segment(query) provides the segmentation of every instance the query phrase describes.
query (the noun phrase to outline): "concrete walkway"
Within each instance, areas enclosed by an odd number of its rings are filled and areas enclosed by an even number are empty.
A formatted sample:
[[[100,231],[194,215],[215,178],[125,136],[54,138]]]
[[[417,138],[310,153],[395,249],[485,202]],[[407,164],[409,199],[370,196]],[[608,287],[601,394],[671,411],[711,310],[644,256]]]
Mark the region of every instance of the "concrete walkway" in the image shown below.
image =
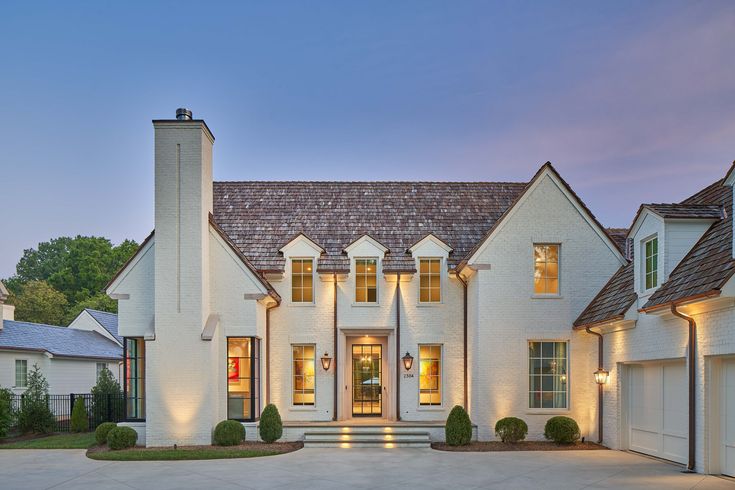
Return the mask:
[[[0,450],[0,488],[4,490],[19,489],[194,489],[221,490],[239,488],[271,488],[323,490],[342,488],[450,488],[454,490],[469,488],[551,489],[556,488],[660,488],[735,489],[735,482],[715,477],[693,474],[681,474],[680,467],[633,454],[613,451],[450,453],[426,449],[304,449],[291,454],[251,459],[169,462],[107,462],[88,460],[81,450]]]

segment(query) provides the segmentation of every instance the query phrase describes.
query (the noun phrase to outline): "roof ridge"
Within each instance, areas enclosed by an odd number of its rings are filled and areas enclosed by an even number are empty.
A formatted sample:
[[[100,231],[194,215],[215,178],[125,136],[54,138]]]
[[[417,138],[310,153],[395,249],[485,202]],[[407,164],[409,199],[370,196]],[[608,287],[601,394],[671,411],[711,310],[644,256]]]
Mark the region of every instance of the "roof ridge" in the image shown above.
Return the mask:
[[[93,312],[100,313],[117,316],[117,313],[107,312],[108,311],[99,310],[91,308],[84,308],[84,310]]]
[[[473,184],[477,185],[488,184],[513,185],[527,185],[529,182],[511,181],[416,181],[388,180],[384,181],[378,180],[366,181],[354,180],[346,180],[342,181],[338,180],[285,180],[281,181],[277,180],[215,180],[214,184],[299,184],[303,183],[316,184]]]
[[[2,320],[5,322],[10,322],[18,324],[23,324],[36,326],[43,327],[61,329],[67,329],[69,328],[65,326],[55,325],[43,324],[34,322],[30,322],[15,320]],[[69,329],[72,330],[79,330],[77,329]]]

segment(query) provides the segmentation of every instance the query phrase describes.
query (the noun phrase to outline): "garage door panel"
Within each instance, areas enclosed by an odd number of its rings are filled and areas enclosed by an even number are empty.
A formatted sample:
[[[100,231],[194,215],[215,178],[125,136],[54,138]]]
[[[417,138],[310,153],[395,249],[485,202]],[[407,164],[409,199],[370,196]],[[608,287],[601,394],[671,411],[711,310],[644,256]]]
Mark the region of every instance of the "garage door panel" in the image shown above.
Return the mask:
[[[629,449],[678,462],[685,462],[688,450],[687,433],[688,419],[687,382],[686,367],[683,362],[676,363],[654,363],[629,366]]]
[[[722,383],[721,395],[722,405],[720,409],[721,445],[720,449],[721,453],[721,472],[726,475],[735,476],[735,360],[730,359],[723,362]]]

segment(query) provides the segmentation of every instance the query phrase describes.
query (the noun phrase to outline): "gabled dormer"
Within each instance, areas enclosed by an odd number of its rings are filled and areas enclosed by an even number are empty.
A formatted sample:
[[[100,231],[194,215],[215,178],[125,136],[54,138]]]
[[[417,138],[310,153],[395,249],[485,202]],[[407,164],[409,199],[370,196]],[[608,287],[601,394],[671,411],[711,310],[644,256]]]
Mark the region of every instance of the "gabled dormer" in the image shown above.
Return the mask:
[[[634,282],[635,292],[642,297],[647,297],[663,284],[677,265],[714,222],[722,218],[722,208],[718,205],[690,204],[642,204],[633,222],[628,235],[632,240],[632,252],[634,264]]]

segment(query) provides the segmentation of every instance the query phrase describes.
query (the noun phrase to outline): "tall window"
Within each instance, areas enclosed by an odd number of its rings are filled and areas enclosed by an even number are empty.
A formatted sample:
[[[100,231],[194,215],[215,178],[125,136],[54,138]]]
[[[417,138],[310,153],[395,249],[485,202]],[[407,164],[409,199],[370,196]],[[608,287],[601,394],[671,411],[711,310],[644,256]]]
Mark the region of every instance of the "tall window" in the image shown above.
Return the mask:
[[[292,302],[299,303],[309,303],[313,301],[313,259],[292,259]]]
[[[430,345],[419,345],[419,352],[420,378],[419,380],[420,400],[420,405],[441,405],[442,375],[442,368],[441,364],[442,348],[441,344],[432,344]]]
[[[534,293],[538,295],[559,295],[559,245],[551,244],[534,244]]]
[[[260,339],[252,337],[227,338],[227,404],[228,410],[227,415],[228,419],[244,421],[251,421],[259,419],[260,409]]]
[[[359,303],[375,303],[377,300],[377,259],[356,259],[356,278],[355,301]]]
[[[645,290],[651,289],[657,286],[658,255],[658,242],[657,237],[655,237],[645,242]]]
[[[529,346],[529,408],[567,408],[568,390],[568,342],[540,341],[530,341]]]
[[[441,302],[441,281],[440,277],[441,265],[441,259],[437,258],[423,258],[419,260],[420,264],[419,270],[420,276],[420,302],[424,303]]]
[[[145,419],[145,341],[141,338],[125,338],[125,380],[126,418],[130,419],[139,420]]]
[[[20,388],[27,388],[27,360],[15,360],[15,387]]]
[[[292,401],[294,406],[313,406],[315,402],[315,345],[311,344],[299,344],[292,346],[293,378],[293,392]]]

